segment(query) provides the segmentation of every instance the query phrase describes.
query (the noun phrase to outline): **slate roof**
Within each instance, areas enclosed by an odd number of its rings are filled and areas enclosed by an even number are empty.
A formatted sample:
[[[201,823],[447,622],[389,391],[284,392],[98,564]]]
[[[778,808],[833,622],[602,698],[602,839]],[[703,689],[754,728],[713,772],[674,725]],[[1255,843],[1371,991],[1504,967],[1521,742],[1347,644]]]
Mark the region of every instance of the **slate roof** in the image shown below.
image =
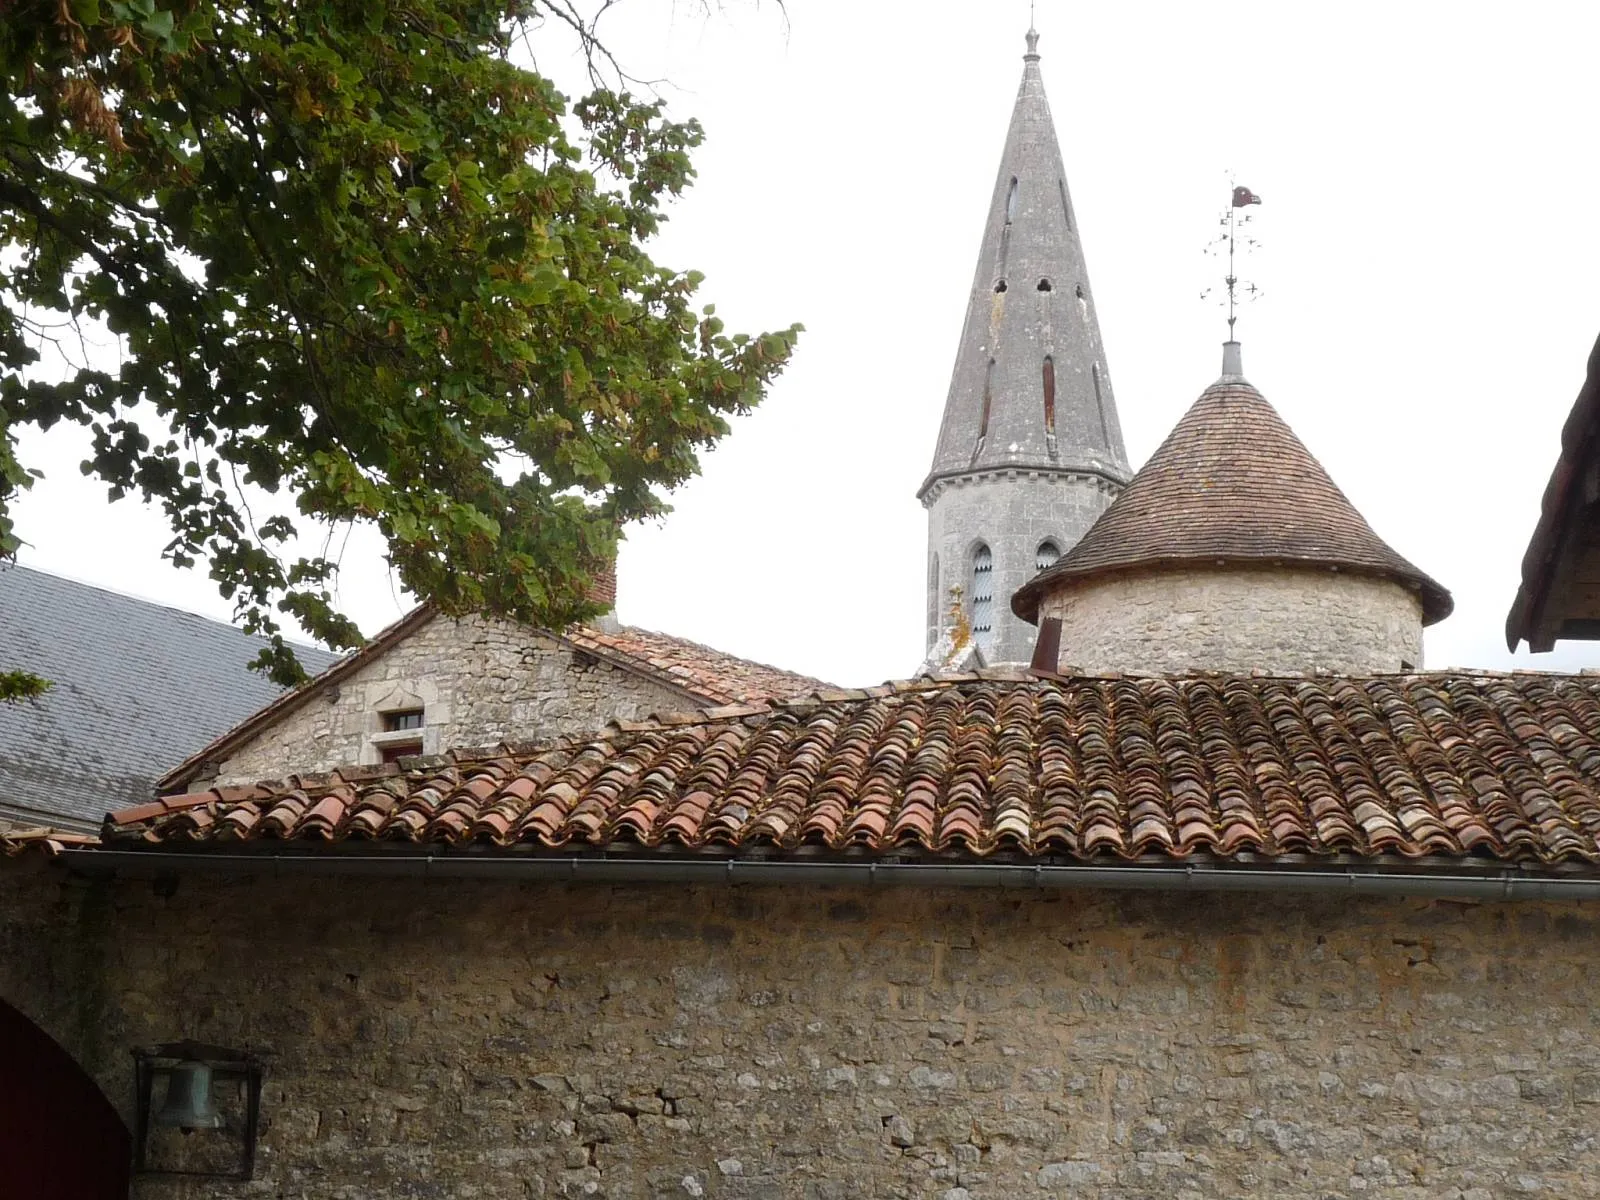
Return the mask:
[[[541,630],[544,635],[679,691],[688,703],[712,704],[782,698],[833,686],[822,681],[733,656],[684,639],[623,625],[610,631],[580,625],[561,634]],[[369,640],[359,651],[340,660],[299,689],[282,695],[189,756],[156,782],[159,790],[168,791],[187,786],[208,764],[224,759],[235,749],[267,727],[377,659],[439,615],[431,604],[423,603]]]
[[[1439,673],[1366,677],[1000,678],[926,680],[614,726],[603,736],[551,746],[509,746],[177,797],[113,814],[103,834],[109,846],[247,851],[288,842],[452,844],[491,853],[661,850],[866,856],[932,855],[971,859],[1042,856],[1081,860],[1270,860],[1437,858],[1532,864],[1600,864],[1600,678],[1536,674]]]
[[[32,823],[92,826],[109,810],[149,798],[158,774],[279,693],[279,687],[246,667],[265,643],[225,623],[18,565],[0,565],[0,669],[27,669],[52,681],[55,687],[37,701],[0,707],[0,814]],[[335,657],[326,651],[297,647],[308,670],[320,671]]]
[[[1297,563],[1389,577],[1420,591],[1425,625],[1443,619],[1454,607],[1449,592],[1382,541],[1260,391],[1240,377],[1227,375],[1202,394],[1134,478],[1082,538],[1058,563],[1033,578],[1013,595],[1013,612],[1035,622],[1040,601],[1054,582],[1130,569],[1201,562]]]

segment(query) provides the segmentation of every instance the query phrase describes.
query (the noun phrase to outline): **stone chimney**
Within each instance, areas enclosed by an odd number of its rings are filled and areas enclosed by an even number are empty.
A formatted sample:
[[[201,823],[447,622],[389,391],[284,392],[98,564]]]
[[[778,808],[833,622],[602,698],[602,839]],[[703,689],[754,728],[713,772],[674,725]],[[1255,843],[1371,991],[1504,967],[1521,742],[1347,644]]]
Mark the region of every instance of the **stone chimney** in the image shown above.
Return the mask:
[[[608,565],[595,573],[587,595],[593,603],[603,606],[603,611],[595,617],[588,622],[604,632],[616,632],[621,626],[615,614],[615,606],[617,586],[616,559],[614,554]]]

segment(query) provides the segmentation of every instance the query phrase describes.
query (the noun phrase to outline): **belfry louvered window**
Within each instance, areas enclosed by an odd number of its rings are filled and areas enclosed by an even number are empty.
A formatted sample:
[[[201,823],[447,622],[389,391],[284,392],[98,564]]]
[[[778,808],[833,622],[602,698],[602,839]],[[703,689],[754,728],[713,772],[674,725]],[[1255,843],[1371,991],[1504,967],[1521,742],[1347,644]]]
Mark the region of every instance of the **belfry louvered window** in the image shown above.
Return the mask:
[[[991,550],[987,545],[979,543],[974,552],[973,557],[970,615],[973,637],[980,647],[987,649],[993,641],[993,562]]]

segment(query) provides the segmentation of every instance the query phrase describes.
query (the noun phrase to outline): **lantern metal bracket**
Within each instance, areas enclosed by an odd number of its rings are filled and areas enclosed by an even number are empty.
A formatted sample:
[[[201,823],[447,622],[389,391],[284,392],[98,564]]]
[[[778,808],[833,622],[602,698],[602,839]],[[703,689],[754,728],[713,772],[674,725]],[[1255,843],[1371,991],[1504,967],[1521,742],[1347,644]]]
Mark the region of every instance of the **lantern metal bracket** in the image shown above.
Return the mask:
[[[135,1108],[134,1173],[148,1176],[193,1177],[248,1181],[253,1177],[258,1134],[264,1063],[249,1052],[187,1040],[135,1049]],[[243,1128],[225,1130],[240,1138],[240,1157],[236,1171],[175,1169],[148,1166],[147,1149],[152,1118],[152,1099],[155,1079],[160,1075],[170,1079],[177,1065],[187,1062],[201,1062],[210,1068],[213,1082],[236,1082],[244,1084],[246,1104]]]

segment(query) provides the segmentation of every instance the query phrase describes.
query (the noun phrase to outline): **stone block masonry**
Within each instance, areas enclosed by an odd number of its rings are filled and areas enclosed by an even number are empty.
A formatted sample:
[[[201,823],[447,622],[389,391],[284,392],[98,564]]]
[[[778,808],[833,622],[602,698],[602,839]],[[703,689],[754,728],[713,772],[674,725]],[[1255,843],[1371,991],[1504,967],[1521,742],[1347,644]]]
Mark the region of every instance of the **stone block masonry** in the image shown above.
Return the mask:
[[[1145,675],[1181,674],[1190,671],[1261,671],[1276,675],[1312,674],[1319,671],[1349,674],[1394,673],[1422,668],[1422,608],[1416,592],[1391,580],[1320,568],[1223,566],[1136,570],[1081,579],[1064,577],[1040,600],[1039,616],[1061,618],[1060,669],[1095,674],[1118,672]]]
[[[128,1116],[130,1047],[184,1036],[257,1049],[269,1062],[258,1180],[247,1185],[140,1180],[136,1196],[372,1200],[400,1197],[699,1197],[784,1200],[1283,1197],[1378,1196],[1438,1200],[1600,1195],[1600,909],[1330,897],[536,886],[532,884],[180,877],[175,891],[143,881],[91,881],[0,863],[0,994],[64,1043]]]

